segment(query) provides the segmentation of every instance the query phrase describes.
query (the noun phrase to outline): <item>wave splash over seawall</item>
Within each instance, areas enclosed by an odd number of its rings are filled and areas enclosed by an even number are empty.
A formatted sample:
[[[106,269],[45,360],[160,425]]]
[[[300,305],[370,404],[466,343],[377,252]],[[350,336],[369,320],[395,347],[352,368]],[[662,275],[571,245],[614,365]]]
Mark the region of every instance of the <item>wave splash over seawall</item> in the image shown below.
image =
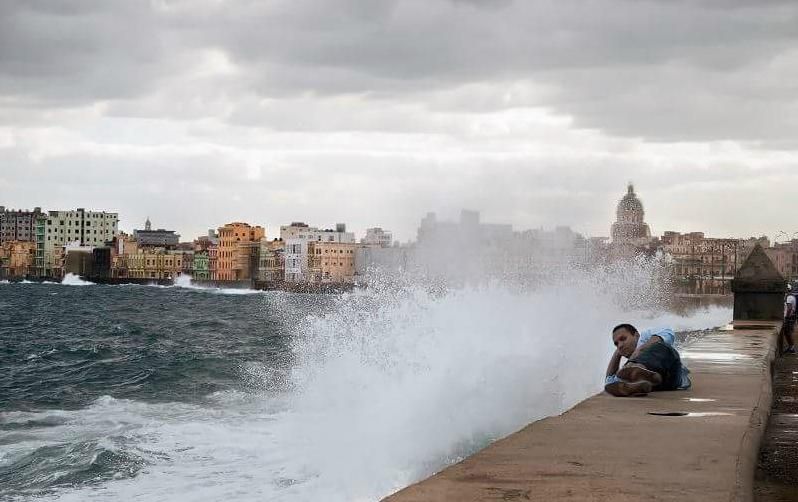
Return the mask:
[[[454,289],[430,289],[411,284],[383,284],[317,304],[319,298],[282,294],[269,295],[266,308],[282,314],[284,335],[290,337],[290,356],[279,369],[269,356],[253,354],[252,361],[241,365],[241,378],[249,384],[244,390],[214,392],[198,403],[154,402],[102,397],[83,409],[3,413],[3,424],[49,421],[49,427],[27,431],[30,437],[0,458],[0,469],[39,446],[60,442],[85,445],[113,453],[130,472],[80,486],[58,486],[44,495],[63,500],[127,500],[135,495],[150,500],[187,500],[374,501],[422,478],[537,419],[559,413],[600,390],[603,373],[612,350],[608,331],[618,322],[631,322],[641,326],[668,324],[679,330],[699,330],[726,324],[731,311],[723,306],[700,309],[682,317],[665,311],[653,264],[639,261],[626,267],[587,273],[565,273],[545,287],[523,288],[491,283]]]

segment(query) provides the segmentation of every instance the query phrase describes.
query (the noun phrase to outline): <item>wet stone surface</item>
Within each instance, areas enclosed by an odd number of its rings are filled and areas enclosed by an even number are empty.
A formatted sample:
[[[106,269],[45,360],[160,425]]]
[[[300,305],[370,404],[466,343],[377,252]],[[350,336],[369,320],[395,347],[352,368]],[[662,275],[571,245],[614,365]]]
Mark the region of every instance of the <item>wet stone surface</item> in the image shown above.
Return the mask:
[[[798,501],[798,355],[790,354],[776,359],[774,366],[773,406],[768,426],[762,445],[756,479],[755,501],[762,502]]]

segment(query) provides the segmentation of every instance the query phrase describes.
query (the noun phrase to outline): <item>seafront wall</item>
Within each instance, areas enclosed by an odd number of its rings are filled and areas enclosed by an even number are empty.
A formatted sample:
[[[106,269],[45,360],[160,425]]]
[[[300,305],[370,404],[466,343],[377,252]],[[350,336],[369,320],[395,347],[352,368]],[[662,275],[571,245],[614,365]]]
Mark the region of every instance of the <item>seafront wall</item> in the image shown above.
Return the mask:
[[[639,398],[614,398],[604,394],[594,396],[561,415],[536,422],[433,476],[386,498],[386,502],[531,500],[618,501],[658,500],[749,501],[753,499],[753,482],[759,449],[772,401],[771,366],[775,349],[775,330],[769,328],[754,330],[718,330],[706,334],[683,350],[683,359],[692,371],[693,387],[690,391],[662,392]]]

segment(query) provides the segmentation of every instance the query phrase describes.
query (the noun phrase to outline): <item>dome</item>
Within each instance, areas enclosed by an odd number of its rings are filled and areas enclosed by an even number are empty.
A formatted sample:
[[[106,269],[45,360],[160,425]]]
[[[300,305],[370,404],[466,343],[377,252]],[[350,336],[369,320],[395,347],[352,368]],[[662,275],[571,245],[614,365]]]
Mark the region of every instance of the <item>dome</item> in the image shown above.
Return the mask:
[[[617,215],[618,221],[633,221],[642,223],[644,220],[644,211],[642,203],[635,193],[633,185],[630,182],[627,193],[619,202],[617,208]]]
[[[617,208],[617,221],[611,226],[611,234],[613,242],[618,243],[640,243],[650,239],[650,229],[644,220],[644,211],[642,203],[635,193],[631,182],[628,186],[627,192],[619,202]]]

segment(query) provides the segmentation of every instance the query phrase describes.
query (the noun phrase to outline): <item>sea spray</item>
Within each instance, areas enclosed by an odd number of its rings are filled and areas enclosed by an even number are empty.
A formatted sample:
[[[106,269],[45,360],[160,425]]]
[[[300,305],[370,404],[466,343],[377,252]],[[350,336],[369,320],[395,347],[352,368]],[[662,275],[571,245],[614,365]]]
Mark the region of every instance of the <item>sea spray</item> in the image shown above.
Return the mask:
[[[641,258],[589,272],[560,269],[547,275],[536,287],[494,282],[454,289],[439,285],[435,288],[391,279],[389,288],[377,285],[363,297],[342,296],[332,313],[307,318],[295,338],[296,361],[291,379],[298,388],[292,398],[294,418],[288,425],[286,441],[306,460],[296,478],[306,478],[304,489],[312,489],[312,496],[335,500],[374,500],[423,477],[534,420],[559,413],[601,389],[603,373],[612,350],[608,332],[618,322],[631,322],[643,326],[676,320],[664,310],[669,288],[659,260]],[[727,322],[727,310],[709,325],[685,320],[680,327],[710,327]]]

